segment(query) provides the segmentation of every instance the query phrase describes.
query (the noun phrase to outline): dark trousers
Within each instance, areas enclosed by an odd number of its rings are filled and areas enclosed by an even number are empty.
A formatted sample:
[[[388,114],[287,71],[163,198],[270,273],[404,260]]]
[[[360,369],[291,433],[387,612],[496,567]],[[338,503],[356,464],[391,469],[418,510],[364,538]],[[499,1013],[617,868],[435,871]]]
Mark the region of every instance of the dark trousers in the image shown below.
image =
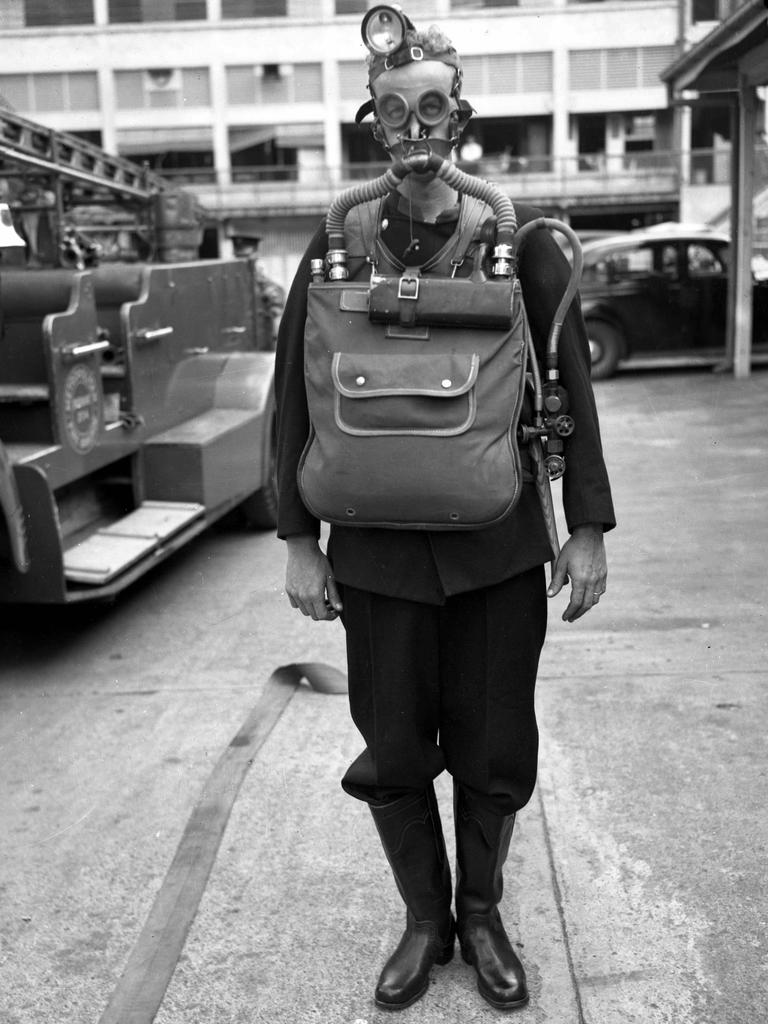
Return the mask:
[[[534,704],[534,690],[540,652],[544,641],[547,615],[544,568],[538,567],[500,584],[450,597],[441,606],[382,596],[345,585],[343,592],[351,715],[367,746],[348,769],[341,783],[348,793],[371,804],[392,799],[425,788],[445,769],[461,784],[492,798],[500,814],[509,814],[525,805],[533,792],[537,770],[538,734]]]

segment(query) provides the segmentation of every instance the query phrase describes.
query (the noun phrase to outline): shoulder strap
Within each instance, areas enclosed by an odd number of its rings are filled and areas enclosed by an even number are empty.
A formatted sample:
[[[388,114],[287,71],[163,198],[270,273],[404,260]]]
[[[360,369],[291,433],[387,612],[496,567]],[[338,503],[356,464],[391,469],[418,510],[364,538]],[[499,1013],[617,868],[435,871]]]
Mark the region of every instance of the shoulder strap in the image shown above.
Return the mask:
[[[360,275],[365,267],[374,259],[382,198],[359,204],[351,209],[345,217],[344,232],[349,264],[349,276],[354,279]]]
[[[345,219],[344,231],[349,263],[349,278],[357,278],[369,261],[374,261],[380,273],[400,273],[406,266],[392,254],[379,236],[378,229],[383,198],[359,204],[350,210]],[[458,222],[456,230],[439,251],[419,269],[424,273],[433,273],[443,276],[453,276],[471,251],[473,240],[482,222],[492,214],[491,208],[480,199],[462,196]]]
[[[492,211],[488,205],[478,198],[462,197],[457,228],[454,234],[437,254],[421,268],[423,272],[437,273],[446,276],[454,276],[459,266],[463,263],[471,249],[474,237],[480,225]]]

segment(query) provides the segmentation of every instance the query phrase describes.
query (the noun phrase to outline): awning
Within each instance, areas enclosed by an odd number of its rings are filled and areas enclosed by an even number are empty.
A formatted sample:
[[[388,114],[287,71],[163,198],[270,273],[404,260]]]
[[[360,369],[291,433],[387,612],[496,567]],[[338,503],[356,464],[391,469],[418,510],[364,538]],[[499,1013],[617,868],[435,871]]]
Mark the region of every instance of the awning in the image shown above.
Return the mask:
[[[732,261],[729,269],[726,360],[737,378],[750,376],[753,300],[752,264],[754,232],[755,140],[758,130],[757,87],[768,84],[768,27],[764,0],[747,0],[716,28],[681,56],[661,73],[661,78],[667,82],[671,103],[696,106],[726,100],[731,104],[734,145],[734,172],[731,184]]]
[[[668,83],[673,97],[687,91],[703,93],[738,92],[740,76],[744,76],[750,85],[762,85],[768,83],[768,27],[764,0],[748,0],[716,28],[664,70],[660,77]]]
[[[231,153],[236,153],[268,142],[275,138],[276,129],[273,125],[245,128],[229,128],[229,145]]]
[[[191,127],[146,128],[120,129],[117,133],[117,143],[120,154],[141,153],[161,153],[171,151],[212,151],[213,147],[212,131],[210,127]]]
[[[322,148],[324,144],[324,131],[322,125],[312,124],[283,124],[276,129],[276,143],[278,147],[289,148]]]
[[[266,125],[244,128],[231,128],[229,134],[230,151],[234,153],[271,141],[279,148],[322,148],[324,144],[324,134],[322,124],[294,124]]]

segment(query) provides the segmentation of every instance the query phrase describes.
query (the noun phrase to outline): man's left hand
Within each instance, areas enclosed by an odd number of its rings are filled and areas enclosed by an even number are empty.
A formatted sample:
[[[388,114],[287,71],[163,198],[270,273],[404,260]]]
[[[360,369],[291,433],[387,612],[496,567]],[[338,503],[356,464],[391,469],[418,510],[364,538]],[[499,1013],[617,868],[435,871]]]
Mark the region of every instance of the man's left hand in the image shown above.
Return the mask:
[[[570,601],[562,616],[563,621],[572,622],[579,618],[597,604],[606,591],[607,567],[602,525],[588,524],[576,528],[563,546],[555,565],[551,582],[547,592],[547,597],[555,597],[569,578],[571,582]]]

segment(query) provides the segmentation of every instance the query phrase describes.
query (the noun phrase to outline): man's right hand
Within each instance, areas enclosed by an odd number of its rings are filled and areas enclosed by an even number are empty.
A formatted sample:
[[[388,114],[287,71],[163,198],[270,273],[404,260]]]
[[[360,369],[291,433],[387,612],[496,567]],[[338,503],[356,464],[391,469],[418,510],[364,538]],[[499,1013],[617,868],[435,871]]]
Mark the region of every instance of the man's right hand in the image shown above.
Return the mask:
[[[286,575],[286,592],[292,606],[300,610],[302,614],[316,620],[335,620],[342,609],[342,604],[329,562],[313,534],[289,536],[286,541],[288,552]]]

